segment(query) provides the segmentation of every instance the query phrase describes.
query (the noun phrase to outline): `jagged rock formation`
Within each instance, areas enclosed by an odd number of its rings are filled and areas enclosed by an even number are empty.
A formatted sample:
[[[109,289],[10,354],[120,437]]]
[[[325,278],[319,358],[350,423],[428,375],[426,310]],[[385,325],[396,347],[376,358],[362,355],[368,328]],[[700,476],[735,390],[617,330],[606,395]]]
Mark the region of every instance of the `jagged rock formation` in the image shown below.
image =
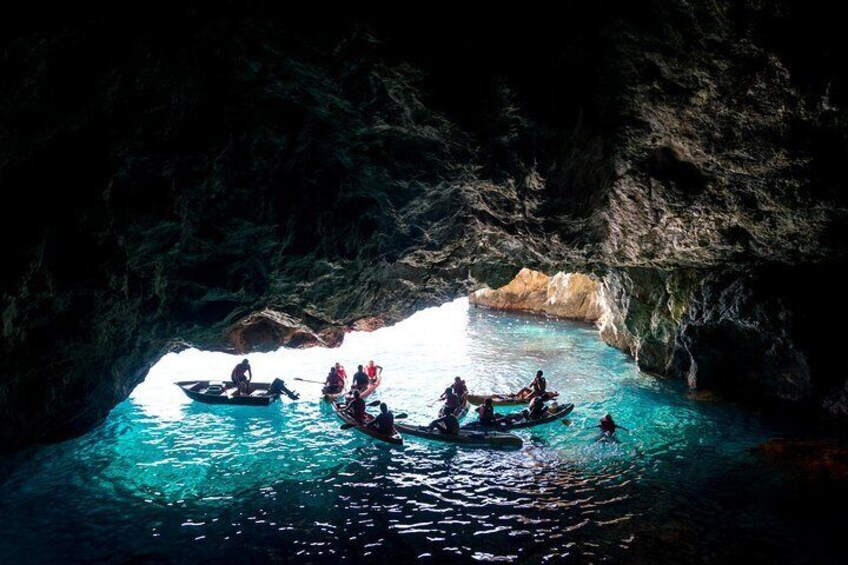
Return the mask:
[[[345,327],[388,323],[486,284],[500,287],[523,266],[547,272],[580,271],[602,277],[611,308],[605,336],[636,354],[641,366],[732,393],[800,400],[844,415],[846,363],[827,349],[838,341],[822,322],[846,314],[842,299],[815,302],[838,288],[836,275],[845,262],[848,73],[840,60],[841,18],[800,1],[692,3],[674,0],[626,5],[574,2],[556,6],[556,18],[537,12],[462,16],[348,13],[296,16],[260,2],[160,6],[150,2],[94,10],[79,6],[3,18],[0,35],[0,185],[18,204],[3,206],[2,221],[0,433],[5,449],[79,433],[94,425],[137,384],[164,351],[187,344],[225,351],[338,342]]]
[[[603,314],[599,281],[583,273],[558,273],[551,277],[524,267],[511,282],[497,289],[482,289],[472,292],[469,296],[470,303],[491,308],[510,311],[525,311],[553,316],[561,318],[593,322],[598,321]]]

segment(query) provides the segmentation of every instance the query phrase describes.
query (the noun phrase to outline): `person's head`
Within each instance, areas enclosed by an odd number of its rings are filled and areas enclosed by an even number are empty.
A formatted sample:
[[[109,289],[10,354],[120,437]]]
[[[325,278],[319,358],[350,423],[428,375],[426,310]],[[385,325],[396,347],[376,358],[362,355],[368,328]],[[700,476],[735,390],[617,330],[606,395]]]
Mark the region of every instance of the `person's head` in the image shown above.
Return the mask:
[[[360,397],[360,391],[358,390],[354,390],[354,397],[355,399],[359,399]]]
[[[372,367],[374,366],[374,361],[372,360],[371,359],[368,363],[369,366]]]
[[[341,364],[338,362],[336,362],[334,368],[337,369],[341,367]]]
[[[448,387],[447,389],[446,387],[444,394],[448,395],[453,393],[453,391],[452,387]]]
[[[538,378],[541,378],[543,376],[543,372],[542,370],[538,370],[536,374],[537,379]]]
[[[460,377],[458,376],[456,376],[455,379],[455,383],[459,384],[460,383],[462,382]]]
[[[337,373],[336,372],[336,367],[331,367],[330,369],[330,373],[333,374]]]
[[[611,415],[608,413],[603,416],[602,421],[608,421],[612,420]]]
[[[382,413],[386,413],[388,410],[387,404],[383,402],[383,403],[380,404],[380,409]]]
[[[358,371],[360,371],[360,373],[363,369],[363,365],[358,365]]]
[[[484,403],[486,407],[492,407],[493,405],[492,398],[490,397],[485,399]]]
[[[248,359],[244,359],[241,363],[242,366],[249,367],[249,363]]]

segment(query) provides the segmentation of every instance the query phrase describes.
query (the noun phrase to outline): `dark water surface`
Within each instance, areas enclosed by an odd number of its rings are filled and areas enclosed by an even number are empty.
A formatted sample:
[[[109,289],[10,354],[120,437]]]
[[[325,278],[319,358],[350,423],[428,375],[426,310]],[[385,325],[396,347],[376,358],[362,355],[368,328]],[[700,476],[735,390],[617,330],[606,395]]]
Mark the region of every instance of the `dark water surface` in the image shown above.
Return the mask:
[[[801,431],[727,403],[692,400],[681,385],[640,374],[629,357],[603,344],[592,326],[470,309],[464,300],[416,314],[402,324],[369,334],[350,334],[342,349],[289,351],[250,356],[257,382],[282,377],[303,396],[264,408],[206,406],[189,401],[171,382],[191,378],[225,378],[238,358],[192,351],[166,357],[127,401],[115,408],[104,425],[81,438],[0,459],[3,496],[0,505],[0,563],[107,561],[232,561],[293,560],[315,562],[378,560],[437,562],[499,561],[521,563],[573,562],[722,563],[741,558],[762,562],[843,562],[841,509],[848,498],[843,487],[807,481],[750,453],[750,448],[772,437],[797,435]],[[350,372],[372,357],[386,369],[378,396],[416,423],[429,421],[437,410],[434,400],[455,375],[463,375],[473,392],[506,392],[520,387],[541,367],[566,401],[576,403],[569,427],[559,423],[520,432],[526,447],[510,452],[469,449],[406,437],[404,447],[393,448],[350,430],[342,431],[329,406],[318,401],[320,386],[294,381],[294,377],[321,379],[335,359],[344,363]],[[593,443],[596,420],[609,411],[627,428],[619,445]]]

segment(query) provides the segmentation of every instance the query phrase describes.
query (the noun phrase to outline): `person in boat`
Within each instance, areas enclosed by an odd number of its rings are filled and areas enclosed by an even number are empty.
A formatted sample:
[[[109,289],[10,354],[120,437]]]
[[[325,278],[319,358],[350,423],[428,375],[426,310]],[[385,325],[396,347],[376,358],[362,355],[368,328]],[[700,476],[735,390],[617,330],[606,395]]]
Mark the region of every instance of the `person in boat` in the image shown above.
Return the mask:
[[[388,410],[386,403],[380,403],[380,413],[375,417],[373,421],[368,424],[368,427],[375,430],[382,435],[391,435],[394,430],[394,414]]]
[[[369,387],[370,381],[369,377],[363,370],[363,366],[359,364],[357,372],[353,376],[351,388],[359,391],[363,391]]]
[[[454,393],[461,399],[467,394],[468,390],[464,380],[457,376],[456,375],[454,382],[452,386]]]
[[[522,388],[516,395],[517,398],[522,399],[527,399],[539,396],[545,398],[548,396],[546,389],[546,380],[543,376],[543,370],[538,370],[530,386]]]
[[[346,371],[342,365],[338,362],[336,362],[334,367],[336,371],[336,372],[343,381],[346,381],[347,377]]]
[[[433,421],[427,427],[420,427],[424,430],[429,432],[437,430],[443,434],[455,435],[459,433],[460,427],[459,422],[454,413],[451,412]]]
[[[382,374],[383,368],[380,366],[375,364],[373,360],[370,360],[367,365],[365,371],[368,376],[372,381],[376,379],[377,376]]]
[[[476,409],[478,416],[479,423],[485,426],[494,426],[499,424],[505,419],[500,417],[496,416],[491,397],[485,399],[484,403]]]
[[[528,409],[523,411],[527,420],[537,420],[544,416],[548,411],[548,410],[542,397],[537,396],[532,400]]]
[[[249,394],[249,383],[252,378],[252,371],[248,359],[244,359],[242,362],[236,365],[231,374],[231,379],[233,383],[237,388],[237,395],[245,394]]]
[[[322,394],[337,394],[341,393],[344,387],[344,380],[339,374],[336,367],[331,367],[326,379],[324,388],[322,390]]]
[[[353,395],[343,409],[346,412],[350,414],[358,421],[363,421],[366,413],[366,404],[364,399],[360,398],[360,394],[359,390],[354,390]]]
[[[455,414],[461,403],[460,397],[456,395],[452,387],[448,387],[445,391],[438,399],[446,401],[444,405],[439,412],[441,417],[448,414]]]

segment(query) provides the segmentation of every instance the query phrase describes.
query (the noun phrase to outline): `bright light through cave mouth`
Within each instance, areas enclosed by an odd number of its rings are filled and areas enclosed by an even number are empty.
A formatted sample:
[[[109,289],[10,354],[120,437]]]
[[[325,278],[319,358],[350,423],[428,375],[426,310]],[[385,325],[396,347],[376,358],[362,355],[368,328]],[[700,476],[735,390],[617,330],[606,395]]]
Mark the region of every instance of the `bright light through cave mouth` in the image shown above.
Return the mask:
[[[352,333],[338,349],[284,349],[268,354],[249,354],[256,382],[281,378],[302,396],[295,402],[284,397],[267,407],[217,406],[190,401],[173,383],[179,380],[226,379],[241,356],[190,350],[164,357],[128,399],[113,410],[105,424],[84,437],[48,447],[9,477],[0,526],[15,539],[27,539],[30,531],[49,532],[56,542],[29,545],[37,561],[104,559],[104,548],[127,543],[124,554],[166,553],[178,560],[219,559],[223,556],[287,559],[294,553],[311,562],[342,555],[365,559],[374,551],[391,552],[403,560],[429,555],[442,559],[524,561],[540,556],[600,555],[622,562],[650,550],[654,530],[680,518],[679,500],[687,500],[687,513],[698,527],[719,527],[727,523],[727,494],[745,493],[745,501],[767,499],[782,475],[764,481],[749,449],[778,432],[753,415],[728,405],[691,400],[682,384],[641,375],[630,357],[600,341],[595,324],[474,307],[462,299],[417,313],[401,323],[369,333]],[[506,393],[527,384],[537,369],[544,369],[550,386],[576,407],[566,420],[516,432],[524,445],[519,449],[481,449],[407,436],[398,448],[347,428],[320,397],[321,379],[337,360],[350,371],[372,359],[384,368],[383,383],[374,395],[411,424],[426,424],[436,416],[444,388],[460,374],[473,392]],[[739,534],[759,544],[765,535],[777,540],[786,535],[790,525],[765,521],[768,505],[746,506],[746,515],[770,526]],[[596,443],[598,418],[609,411],[626,430],[618,443]],[[735,467],[735,476],[706,490],[701,485],[723,476],[728,465]],[[51,497],[38,513],[28,513],[34,495]],[[73,537],[59,536],[69,518],[74,520]],[[75,520],[80,503],[88,507],[86,521]],[[96,544],[78,544],[79,538],[101,540]],[[499,413],[522,409],[504,406]],[[60,484],[63,496],[51,495]]]

